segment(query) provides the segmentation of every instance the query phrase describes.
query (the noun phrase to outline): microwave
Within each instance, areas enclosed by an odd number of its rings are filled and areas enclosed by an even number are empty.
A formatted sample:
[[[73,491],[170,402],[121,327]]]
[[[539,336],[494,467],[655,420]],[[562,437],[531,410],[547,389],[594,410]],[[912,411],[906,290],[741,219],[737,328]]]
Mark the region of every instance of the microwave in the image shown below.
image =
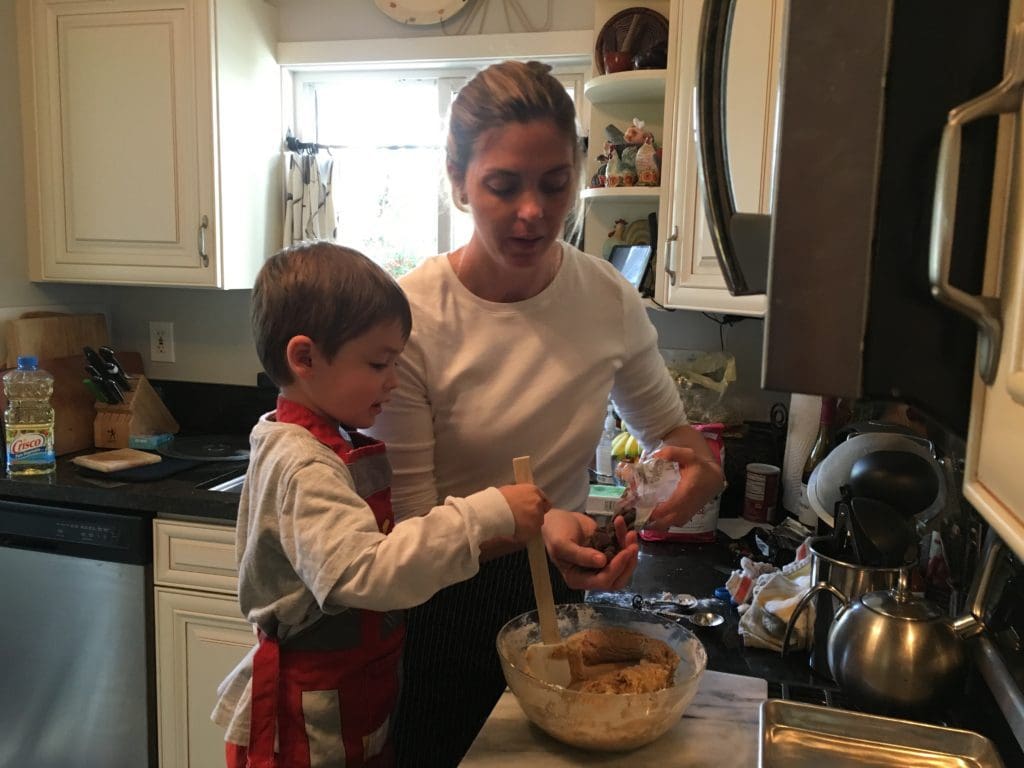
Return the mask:
[[[980,297],[990,233],[1003,213],[992,206],[999,110],[980,98],[1001,83],[1005,58],[1010,0],[788,0],[782,46],[771,213],[768,217],[735,210],[724,134],[726,66],[732,15],[737,0],[704,0],[698,63],[696,130],[706,216],[726,285],[734,295],[767,293],[761,386],[770,390],[906,401],[959,435],[966,435],[976,355],[984,378],[994,374],[999,319],[983,316],[992,302]],[[966,304],[969,317],[951,305]]]

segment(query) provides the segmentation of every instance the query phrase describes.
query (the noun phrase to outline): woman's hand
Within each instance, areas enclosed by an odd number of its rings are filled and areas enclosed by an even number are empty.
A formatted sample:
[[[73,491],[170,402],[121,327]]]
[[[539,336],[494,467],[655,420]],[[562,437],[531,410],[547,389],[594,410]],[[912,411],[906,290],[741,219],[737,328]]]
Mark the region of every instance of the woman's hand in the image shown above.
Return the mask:
[[[615,519],[616,534],[622,549],[609,561],[603,553],[583,545],[598,526],[592,518],[583,514],[560,509],[551,509],[546,516],[542,530],[548,555],[562,574],[568,586],[574,589],[614,591],[627,587],[636,566],[639,549],[636,533],[631,531],[627,532],[624,520],[620,517]]]
[[[706,504],[724,488],[724,476],[720,463],[715,459],[702,434],[689,427],[680,427],[665,437],[665,444],[653,453],[655,457],[677,462],[680,468],[680,479],[671,497],[655,507],[646,526],[656,530],[665,530],[671,526],[684,526]]]

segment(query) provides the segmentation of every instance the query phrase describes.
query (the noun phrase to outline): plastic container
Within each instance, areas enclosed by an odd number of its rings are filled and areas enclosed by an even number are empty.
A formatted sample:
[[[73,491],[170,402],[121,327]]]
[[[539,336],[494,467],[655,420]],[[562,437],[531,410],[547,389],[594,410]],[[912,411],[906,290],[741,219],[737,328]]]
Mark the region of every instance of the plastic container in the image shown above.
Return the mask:
[[[598,478],[602,483],[614,483],[614,462],[612,456],[612,443],[617,434],[617,430],[613,408],[610,404],[607,411],[601,436],[595,452],[595,471]]]
[[[692,518],[684,526],[673,526],[663,532],[644,529],[639,532],[640,539],[651,541],[672,541],[706,543],[715,541],[721,500],[721,492],[710,501]],[[724,466],[725,456],[722,434],[726,425],[720,423],[694,425],[695,429],[703,433],[715,458]]]
[[[4,415],[7,473],[13,477],[51,474],[55,471],[54,433],[54,410],[50,402],[53,389],[53,378],[51,374],[39,368],[36,356],[20,356],[17,362],[19,366],[3,375],[3,386],[8,402]]]

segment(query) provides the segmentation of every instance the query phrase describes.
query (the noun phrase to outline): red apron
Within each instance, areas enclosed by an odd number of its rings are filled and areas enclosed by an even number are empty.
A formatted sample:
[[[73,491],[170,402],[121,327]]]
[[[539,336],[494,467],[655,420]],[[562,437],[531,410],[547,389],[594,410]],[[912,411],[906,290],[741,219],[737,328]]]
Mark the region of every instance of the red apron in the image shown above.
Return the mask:
[[[253,660],[251,719],[247,766],[253,768],[382,767],[395,764],[389,732],[398,697],[404,625],[400,613],[349,609],[340,614],[325,616],[312,627],[283,643],[260,632],[258,649]],[[372,508],[380,530],[386,534],[395,524],[390,499],[390,468],[383,443],[352,432],[353,446],[341,438],[336,427],[295,403],[278,398],[277,419],[307,427],[318,440],[334,450],[350,469],[358,492]]]

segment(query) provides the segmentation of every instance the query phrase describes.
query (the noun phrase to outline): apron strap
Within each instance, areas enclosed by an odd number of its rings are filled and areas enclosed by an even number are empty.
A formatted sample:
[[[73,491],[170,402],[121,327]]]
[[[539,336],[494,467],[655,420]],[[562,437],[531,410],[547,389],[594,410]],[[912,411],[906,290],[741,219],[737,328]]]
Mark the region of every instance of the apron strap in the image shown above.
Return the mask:
[[[252,697],[251,704],[250,730],[247,768],[277,768],[277,762],[274,750],[278,719],[278,698],[280,674],[280,648],[277,638],[268,636],[261,630],[259,634],[259,646],[254,657],[251,693]]]

